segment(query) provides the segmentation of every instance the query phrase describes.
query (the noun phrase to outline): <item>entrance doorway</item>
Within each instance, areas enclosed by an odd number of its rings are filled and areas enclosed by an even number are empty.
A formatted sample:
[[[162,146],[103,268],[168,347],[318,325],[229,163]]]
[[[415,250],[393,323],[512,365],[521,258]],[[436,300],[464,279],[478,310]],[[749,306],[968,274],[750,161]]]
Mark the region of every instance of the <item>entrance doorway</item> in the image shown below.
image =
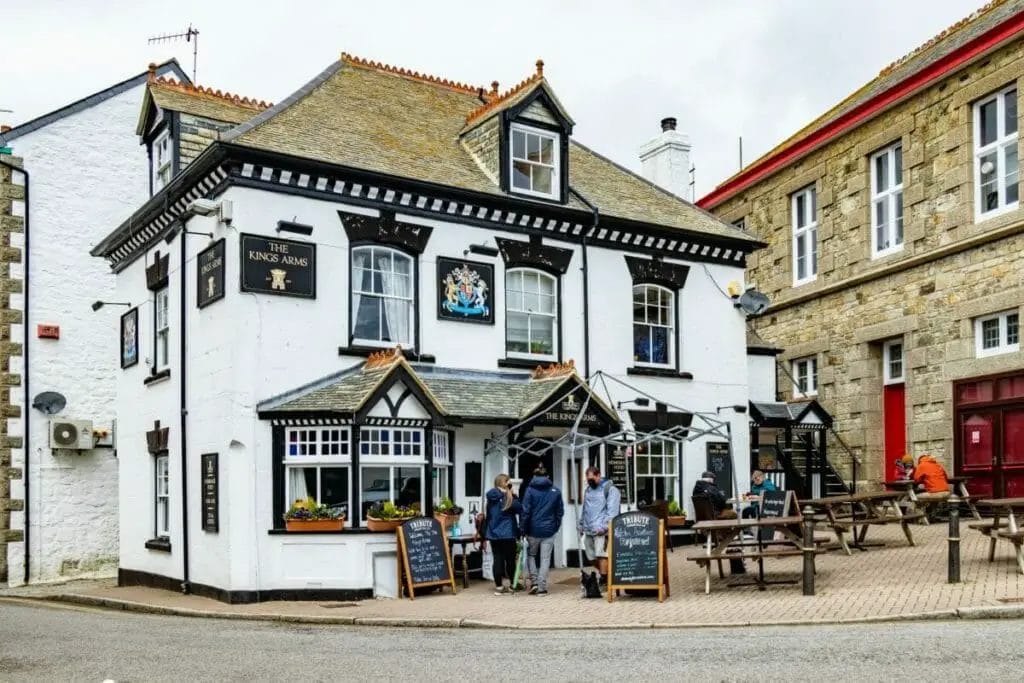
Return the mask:
[[[956,410],[955,457],[956,473],[971,477],[969,484],[972,493],[994,497],[1024,497],[1024,373],[957,383],[955,387]]]
[[[903,457],[906,453],[906,424],[905,387],[903,383],[885,385],[883,391],[884,449],[884,466],[883,470],[886,480],[892,480],[897,479],[896,461]]]

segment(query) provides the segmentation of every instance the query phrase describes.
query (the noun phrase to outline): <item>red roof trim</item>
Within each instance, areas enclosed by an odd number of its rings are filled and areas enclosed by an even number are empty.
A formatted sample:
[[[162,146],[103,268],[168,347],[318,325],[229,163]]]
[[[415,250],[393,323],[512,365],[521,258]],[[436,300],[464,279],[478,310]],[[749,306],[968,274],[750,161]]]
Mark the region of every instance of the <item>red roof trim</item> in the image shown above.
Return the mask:
[[[747,169],[732,180],[712,191],[697,202],[698,207],[710,210],[739,192],[770,175],[833,138],[854,128],[873,116],[935,80],[962,66],[1011,38],[1024,29],[1024,13],[1019,13],[982,35],[844,114],[791,146]]]

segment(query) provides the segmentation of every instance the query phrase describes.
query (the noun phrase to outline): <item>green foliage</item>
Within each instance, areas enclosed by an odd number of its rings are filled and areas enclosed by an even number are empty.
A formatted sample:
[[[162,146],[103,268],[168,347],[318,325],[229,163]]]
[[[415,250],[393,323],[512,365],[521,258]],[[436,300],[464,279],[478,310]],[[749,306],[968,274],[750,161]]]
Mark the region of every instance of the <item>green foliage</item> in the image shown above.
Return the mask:
[[[448,497],[443,497],[434,507],[435,512],[447,515],[461,515],[464,511],[462,507],[455,505],[453,501]]]
[[[346,517],[346,510],[344,506],[330,506],[318,504],[313,498],[307,498],[304,500],[297,500],[290,506],[288,510],[283,516],[285,520],[332,520]]]
[[[419,514],[418,506],[397,506],[391,501],[385,501],[374,504],[368,511],[368,517],[381,520],[409,519],[415,517]]]
[[[671,516],[681,516],[685,514],[685,513],[681,508],[679,504],[675,500],[671,500],[668,504],[668,514]]]

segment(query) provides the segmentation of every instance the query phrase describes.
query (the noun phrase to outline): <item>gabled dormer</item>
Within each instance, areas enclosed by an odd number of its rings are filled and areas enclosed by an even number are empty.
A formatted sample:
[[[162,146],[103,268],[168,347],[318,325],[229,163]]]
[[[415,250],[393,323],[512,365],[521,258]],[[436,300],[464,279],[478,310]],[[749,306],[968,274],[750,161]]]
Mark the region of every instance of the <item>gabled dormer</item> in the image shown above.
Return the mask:
[[[489,93],[480,93],[484,103],[467,117],[461,140],[476,162],[504,192],[529,198],[562,203],[567,203],[569,179],[569,142],[574,124],[543,75],[543,61],[537,60],[535,74],[503,94],[499,94],[498,83],[494,82]]]
[[[157,76],[152,63],[137,129],[142,144],[146,145],[150,161],[150,182],[151,194],[156,194],[166,185],[222,133],[246,121],[270,107],[269,103]]]

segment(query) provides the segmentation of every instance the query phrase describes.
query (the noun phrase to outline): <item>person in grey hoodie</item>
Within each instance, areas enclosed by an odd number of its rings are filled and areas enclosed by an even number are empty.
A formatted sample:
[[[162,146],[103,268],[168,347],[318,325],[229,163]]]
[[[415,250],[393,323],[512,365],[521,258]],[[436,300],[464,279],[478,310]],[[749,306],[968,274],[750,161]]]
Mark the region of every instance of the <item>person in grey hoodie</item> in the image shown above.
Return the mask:
[[[592,466],[586,470],[587,488],[583,496],[583,505],[577,530],[584,535],[584,549],[588,558],[604,579],[607,577],[608,566],[607,553],[607,534],[611,521],[620,511],[621,496],[619,491],[609,479],[602,479],[600,469]]]
[[[548,595],[548,576],[553,554],[555,536],[559,531],[564,513],[564,506],[561,491],[554,486],[544,467],[540,466],[535,471],[524,496],[522,512],[520,516],[521,532],[526,536],[528,544],[528,566],[530,577],[530,594]]]

